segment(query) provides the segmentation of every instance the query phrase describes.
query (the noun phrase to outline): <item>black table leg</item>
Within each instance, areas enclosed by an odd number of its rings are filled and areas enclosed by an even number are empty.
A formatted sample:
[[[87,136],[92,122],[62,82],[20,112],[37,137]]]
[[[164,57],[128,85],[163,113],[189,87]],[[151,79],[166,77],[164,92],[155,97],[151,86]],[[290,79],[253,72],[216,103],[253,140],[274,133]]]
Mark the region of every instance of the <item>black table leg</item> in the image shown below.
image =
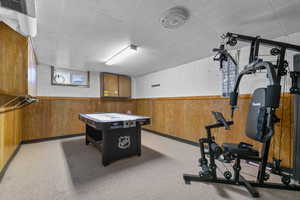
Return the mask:
[[[141,127],[142,126],[138,125],[137,130],[137,155],[140,156],[141,156]]]
[[[89,134],[89,130],[87,129],[89,129],[88,125],[86,125],[86,129],[85,140],[87,146],[89,143],[90,143],[87,136]]]
[[[102,135],[103,139],[102,137],[103,141],[102,146],[102,162],[103,166],[105,166],[109,165],[109,155],[108,157],[109,148],[110,142],[109,144],[110,135],[108,135],[106,130],[103,130]]]

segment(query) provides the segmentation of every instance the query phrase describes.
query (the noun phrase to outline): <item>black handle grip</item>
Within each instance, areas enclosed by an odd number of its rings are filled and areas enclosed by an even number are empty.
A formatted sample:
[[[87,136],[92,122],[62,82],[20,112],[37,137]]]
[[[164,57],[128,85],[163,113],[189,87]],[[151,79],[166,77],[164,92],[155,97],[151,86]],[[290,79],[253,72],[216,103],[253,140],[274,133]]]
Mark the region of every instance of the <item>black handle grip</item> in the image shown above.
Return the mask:
[[[234,111],[236,108],[238,100],[238,94],[239,96],[238,92],[231,92],[230,94],[230,98],[231,112],[232,110],[231,115],[232,119],[233,118],[234,112]]]
[[[300,90],[298,86],[298,79],[300,76],[300,72],[292,71],[294,72],[290,72],[290,76],[292,80],[292,87],[290,89],[290,93],[293,94],[300,94]]]
[[[234,107],[237,105],[238,93],[236,92],[231,92],[230,95],[230,104],[233,108]]]
[[[212,113],[217,121],[218,122],[222,124],[225,128],[226,130],[230,130],[230,125],[234,124],[233,123],[233,121],[226,121],[222,113],[218,112],[212,111]]]

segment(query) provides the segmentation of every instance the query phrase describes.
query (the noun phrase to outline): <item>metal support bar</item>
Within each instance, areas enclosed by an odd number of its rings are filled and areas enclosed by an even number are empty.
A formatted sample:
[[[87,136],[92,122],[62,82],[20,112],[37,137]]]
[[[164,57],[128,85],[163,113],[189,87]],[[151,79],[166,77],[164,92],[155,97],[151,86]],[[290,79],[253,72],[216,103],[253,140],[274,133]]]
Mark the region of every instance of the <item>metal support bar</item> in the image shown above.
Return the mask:
[[[275,41],[260,38],[260,44],[266,45],[268,46],[281,47],[279,48],[285,47],[286,49],[300,52],[300,46],[287,43]],[[228,32],[226,35],[226,37],[234,37],[239,40],[241,41],[250,42],[257,40],[257,37],[248,36],[239,34],[232,33]]]
[[[272,189],[288,190],[295,191],[300,191],[300,186],[294,185],[287,185],[276,183],[264,183],[262,184],[257,182],[251,181],[247,181],[244,177],[240,176],[239,182],[235,182],[234,180],[229,180],[222,178],[213,179],[210,177],[201,176],[188,174],[183,174],[183,178],[186,184],[191,184],[191,182],[207,182],[223,184],[237,185],[241,186],[245,186],[248,191],[250,192],[253,197],[259,197],[259,193],[255,190],[255,187],[267,188]]]
[[[240,176],[239,179],[240,183],[242,183],[253,197],[259,197],[259,193],[258,192],[253,186],[254,185],[252,185],[242,176]]]

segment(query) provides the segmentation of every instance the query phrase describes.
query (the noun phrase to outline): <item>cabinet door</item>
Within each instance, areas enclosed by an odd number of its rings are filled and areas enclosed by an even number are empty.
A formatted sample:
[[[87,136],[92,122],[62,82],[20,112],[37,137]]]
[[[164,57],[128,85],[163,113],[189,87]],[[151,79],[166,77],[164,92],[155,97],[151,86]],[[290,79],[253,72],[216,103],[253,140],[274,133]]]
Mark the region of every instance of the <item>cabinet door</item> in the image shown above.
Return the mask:
[[[0,22],[0,93],[9,95],[18,96],[23,96],[27,94],[27,64],[28,54],[27,49],[28,47],[27,38],[21,35],[2,22]]]
[[[103,90],[102,92],[102,96],[107,97],[115,97],[119,96],[118,87],[118,75],[106,73],[103,73],[102,76],[102,83],[103,85],[101,86]]]
[[[122,97],[131,97],[131,81],[130,77],[119,75],[119,96]]]

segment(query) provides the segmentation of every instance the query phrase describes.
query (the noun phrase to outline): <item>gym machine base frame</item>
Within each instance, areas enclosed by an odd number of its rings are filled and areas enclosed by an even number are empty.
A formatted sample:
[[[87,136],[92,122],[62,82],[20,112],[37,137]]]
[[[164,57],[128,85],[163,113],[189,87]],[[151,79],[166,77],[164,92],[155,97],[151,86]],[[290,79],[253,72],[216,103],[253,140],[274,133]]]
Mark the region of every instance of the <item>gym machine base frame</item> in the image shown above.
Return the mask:
[[[183,178],[186,184],[191,184],[191,182],[207,182],[223,184],[229,184],[234,185],[245,186],[248,191],[250,192],[253,197],[259,197],[259,193],[256,191],[255,187],[267,188],[274,189],[289,190],[296,191],[300,191],[300,186],[292,185],[285,185],[277,183],[265,183],[261,184],[255,181],[248,181],[242,176],[239,177],[239,181],[237,183],[233,180],[229,180],[222,178],[218,178],[214,179],[209,177],[205,177],[197,175],[187,174],[183,174]]]

